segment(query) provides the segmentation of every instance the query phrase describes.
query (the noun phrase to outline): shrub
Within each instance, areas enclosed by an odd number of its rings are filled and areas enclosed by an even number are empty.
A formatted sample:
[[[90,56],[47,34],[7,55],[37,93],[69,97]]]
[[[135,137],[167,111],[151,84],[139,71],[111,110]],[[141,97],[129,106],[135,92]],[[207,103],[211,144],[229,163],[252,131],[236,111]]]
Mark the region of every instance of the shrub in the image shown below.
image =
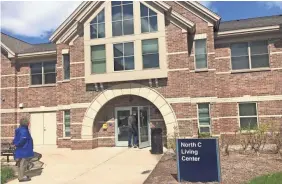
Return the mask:
[[[235,130],[234,135],[236,136],[229,136],[226,134],[222,134],[220,137],[220,141],[221,149],[225,154],[225,155],[229,156],[229,150],[230,152],[229,147],[230,145],[234,145],[236,141],[236,137],[237,133]]]
[[[14,173],[13,169],[9,167],[1,166],[1,184],[7,183],[6,182],[10,179],[11,179],[15,176]]]
[[[211,134],[209,133],[204,132],[206,133],[200,133],[199,131],[198,136],[198,138],[210,138],[211,136]]]
[[[168,149],[172,149],[175,154],[176,154],[176,141],[178,137],[179,139],[179,135],[177,126],[174,126],[174,131],[172,136],[168,138],[168,142],[167,145]]]

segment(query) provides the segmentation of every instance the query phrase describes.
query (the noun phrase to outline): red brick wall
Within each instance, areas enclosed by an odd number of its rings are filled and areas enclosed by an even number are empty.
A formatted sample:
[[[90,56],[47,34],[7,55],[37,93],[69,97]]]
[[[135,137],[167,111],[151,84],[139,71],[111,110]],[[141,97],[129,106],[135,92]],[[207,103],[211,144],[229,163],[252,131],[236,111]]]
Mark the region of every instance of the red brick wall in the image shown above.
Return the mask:
[[[270,53],[270,67],[277,70],[233,74],[229,73],[231,68],[230,57],[230,43],[219,44],[214,42],[214,35],[213,28],[197,16],[186,10],[174,2],[167,2],[176,11],[196,24],[196,34],[206,33],[207,37],[208,69],[214,69],[204,72],[195,73],[194,53],[192,35],[188,35],[171,22],[167,22],[166,29],[167,62],[168,69],[174,69],[174,71],[168,71],[168,79],[159,79],[159,87],[155,89],[166,98],[192,97],[190,98],[207,97],[230,98],[246,95],[256,96],[271,95],[282,95],[282,53],[282,39],[278,40],[270,39],[269,49]],[[19,103],[24,103],[25,108],[34,108],[42,106],[50,107],[60,105],[67,105],[77,103],[90,103],[100,93],[92,90],[88,90],[87,86],[84,81],[84,48],[83,35],[75,40],[73,45],[57,44],[57,84],[53,87],[46,87],[32,88],[28,87],[29,83],[29,64],[20,62],[17,66],[1,53],[1,88],[14,87],[23,87],[21,88],[1,89],[1,109],[8,109],[17,108]],[[88,148],[89,149],[99,146],[113,146],[114,139],[110,138],[106,140],[98,139],[91,141],[79,141],[75,139],[81,139],[81,131],[85,108],[79,109],[71,109],[71,126],[72,140],[62,139],[63,135],[63,111],[59,110],[57,113],[57,134],[58,138],[57,143],[60,147],[70,147],[74,149]],[[212,122],[211,126],[214,134],[218,134],[221,132],[231,132],[238,129],[239,123],[237,117],[238,112],[237,103],[231,102],[225,103],[212,103],[211,108],[211,112]],[[198,126],[197,115],[197,105],[183,102],[171,104],[177,118],[182,120],[178,121],[183,136],[187,136],[196,135]],[[110,102],[102,108],[97,117],[97,121],[99,120],[104,121],[103,117],[106,112],[107,116],[107,121],[113,122],[113,126],[105,132],[101,130],[101,124],[95,123],[94,131],[96,130],[95,136],[114,136],[114,106],[125,106],[129,105],[127,97],[120,97]],[[282,115],[282,106],[281,101],[268,101],[258,102],[258,109],[259,115],[267,115],[270,117],[262,117],[258,120],[262,122],[274,121],[281,124],[281,119],[278,115]],[[71,81],[63,81],[62,54],[62,49],[69,49],[70,53],[71,73],[70,71]],[[29,113],[2,113],[2,124],[13,124],[19,121],[19,117],[29,117]],[[162,115],[147,101],[136,97],[135,105],[151,105],[151,117],[157,119],[162,119]],[[14,126],[2,126],[1,135],[8,136],[12,136]],[[121,83],[116,82],[104,84],[105,89]],[[165,128],[163,120],[152,124]],[[148,80],[134,82],[148,86]],[[2,76],[16,74],[18,76]],[[177,52],[185,52],[180,54]]]

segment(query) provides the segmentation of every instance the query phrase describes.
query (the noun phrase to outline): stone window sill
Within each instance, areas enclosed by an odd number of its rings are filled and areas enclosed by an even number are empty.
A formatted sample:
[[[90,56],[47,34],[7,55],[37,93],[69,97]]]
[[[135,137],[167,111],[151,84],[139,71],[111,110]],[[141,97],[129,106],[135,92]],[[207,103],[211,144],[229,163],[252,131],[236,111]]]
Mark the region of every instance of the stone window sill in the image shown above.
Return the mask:
[[[35,88],[46,87],[54,87],[58,84],[48,84],[44,85],[30,85],[27,87],[31,88]]]
[[[265,71],[271,71],[271,68],[259,68],[257,69],[251,69],[237,70],[233,70],[232,69],[231,74],[242,73],[256,72]]]
[[[70,140],[72,138],[70,137],[62,137],[57,139],[61,140]]]
[[[197,69],[196,68],[195,73],[203,72],[207,72],[210,71],[206,68],[204,69]]]
[[[65,83],[71,82],[70,81],[70,79],[67,79],[60,82]]]

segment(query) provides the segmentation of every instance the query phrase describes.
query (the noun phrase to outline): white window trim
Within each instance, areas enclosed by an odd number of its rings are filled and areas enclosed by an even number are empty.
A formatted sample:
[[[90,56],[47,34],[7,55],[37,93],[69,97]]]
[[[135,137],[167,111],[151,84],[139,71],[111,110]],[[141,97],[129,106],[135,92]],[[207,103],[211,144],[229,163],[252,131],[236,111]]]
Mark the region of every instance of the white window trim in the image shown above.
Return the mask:
[[[237,115],[238,125],[241,130],[241,125],[240,118],[243,117],[248,118],[252,118],[257,117],[257,127],[258,129],[260,124],[259,123],[258,103],[256,102],[240,102],[238,103],[237,104]],[[254,116],[240,116],[240,104],[256,104],[256,114],[258,115]],[[248,132],[245,130],[243,130],[243,132]]]
[[[159,50],[160,50],[159,45],[159,40],[158,38],[154,38],[152,39],[145,39],[141,40],[141,55],[142,61],[141,59],[142,63],[142,70],[149,70],[156,69],[160,69],[160,53]],[[151,54],[158,54],[159,56],[158,64],[159,66],[154,68],[144,68],[144,64],[143,59],[144,57],[142,56],[146,55],[150,55]],[[158,48],[158,52],[156,53],[143,54],[143,41],[147,41],[145,40],[157,40]]]
[[[197,117],[198,127],[199,133],[202,133],[201,130],[200,132],[200,127],[209,127],[210,132],[209,132],[211,136],[212,132],[211,128],[212,126],[210,125],[212,125],[211,110],[210,112],[211,108],[210,103],[197,103]],[[199,120],[200,119],[199,116],[199,104],[208,104],[209,106],[209,114],[210,124],[208,125],[200,125]],[[202,132],[205,133],[207,132]]]
[[[133,69],[127,70],[124,68],[123,70],[119,70],[115,71],[114,69],[114,72],[123,72],[130,71],[134,71],[136,66],[135,65],[135,58],[136,60],[135,55],[135,49],[134,51],[135,47],[135,43],[134,41],[132,42],[128,42],[114,43],[112,44],[113,48],[113,52],[114,52],[114,45],[118,44],[122,44],[123,46],[123,55],[120,57],[115,57],[113,53],[113,65],[114,63],[115,65],[114,59],[117,58],[122,58],[124,59],[126,57],[131,57],[133,56],[134,58],[134,67]],[[124,47],[124,43],[125,44],[128,43],[132,43],[133,45],[133,55],[127,56],[124,56],[124,49],[125,51]],[[125,62],[122,63],[125,64]],[[123,67],[125,66],[124,64]],[[106,60],[107,62],[107,59]]]
[[[251,59],[251,46],[250,48],[251,43],[257,41],[255,40],[251,41],[245,41],[237,42],[229,44],[230,52],[230,68],[232,72],[249,71],[257,71],[261,70],[270,69],[270,50],[269,46],[270,48],[269,40],[256,40],[259,41],[265,41],[267,42],[268,56],[268,61],[269,67],[262,67],[256,68],[252,68]],[[232,50],[231,48],[232,44],[236,44],[239,43],[247,43],[248,45],[248,52],[249,64],[249,68],[243,69],[233,69],[232,66]],[[265,54],[259,54],[262,55],[267,55]],[[238,57],[242,57],[244,56],[240,56]]]
[[[107,44],[99,44],[95,45],[90,45],[90,67],[89,65],[90,69],[90,74],[93,75],[101,75],[106,74],[108,69],[107,66]],[[106,66],[105,71],[104,73],[96,73],[92,72],[92,66],[93,68],[92,64],[93,66],[92,57],[92,47],[98,46],[102,46],[100,45],[104,45],[105,49],[105,62]],[[99,39],[101,39],[100,37]],[[114,45],[113,43],[112,45]],[[114,60],[113,61],[114,63]]]
[[[148,20],[152,17],[157,17],[157,24],[158,22],[158,17],[157,12],[154,11],[156,14],[155,16],[151,16],[149,15],[150,9],[153,11],[153,10],[147,6],[141,2],[140,3],[140,19],[141,25],[142,23],[142,18],[149,18],[148,19]],[[143,16],[143,17],[141,15],[141,4],[146,7],[148,8],[148,15],[147,16]],[[150,25],[149,27],[149,31],[147,32],[142,32],[142,25],[140,27],[141,28],[140,32],[141,30],[141,34],[149,33],[158,32],[158,24],[157,27],[157,31],[151,31],[150,29]],[[148,24],[150,24],[149,21]]]
[[[209,66],[208,57],[208,49],[207,44],[208,46],[207,41],[207,35],[205,34],[198,34],[196,35],[195,35],[193,44],[194,56],[193,54],[194,58],[194,65],[195,71],[208,71]],[[205,40],[206,42],[206,57],[207,67],[205,68],[201,68],[197,69],[196,64],[196,41],[198,40]]]
[[[49,86],[56,86],[57,82],[57,78],[56,78],[57,74],[56,67],[56,61],[54,60],[50,61],[43,61],[31,63],[29,65],[29,87],[34,87]],[[51,83],[47,84],[45,83],[44,72],[44,63],[48,63],[49,62],[55,62],[55,78],[56,80],[55,83]],[[32,84],[32,80],[31,65],[34,64],[39,64],[39,63],[41,64],[41,68],[42,70],[41,74],[42,80],[42,84]]]
[[[102,74],[92,74],[91,67],[85,67],[85,83],[96,83],[113,81],[117,81],[140,80],[150,78],[164,78],[168,76],[167,67],[167,58],[166,54],[165,25],[165,21],[163,12],[147,3],[142,1],[143,4],[157,13],[158,25],[158,32],[141,33],[141,28],[140,3],[142,2],[137,1],[133,1],[134,13],[134,34],[130,35],[118,36],[112,36],[112,27],[110,22],[112,22],[111,13],[111,1],[106,2],[100,7],[97,10],[84,24],[84,55],[85,65],[91,66],[91,46],[98,45],[105,45],[106,49],[106,72]],[[134,42],[134,46],[135,70],[128,72],[127,70],[123,71],[114,71],[113,43],[121,43],[125,42]],[[143,70],[142,64],[142,45],[141,41],[149,39],[158,39],[159,47],[159,68],[156,68]],[[105,7],[105,20],[106,24],[105,33],[106,33],[105,38],[94,39],[90,39],[90,21]]]
[[[65,111],[70,111],[70,109],[68,109],[63,111],[63,138],[70,139],[71,138],[71,134],[70,134],[70,136],[65,136]],[[70,115],[72,114],[70,113]],[[71,133],[71,132],[70,133]]]
[[[70,54],[69,53],[66,53],[62,54],[62,71],[63,69],[62,74],[63,80],[61,81],[65,82],[69,82],[70,80],[70,76],[69,79],[65,79],[65,69],[64,64],[65,60],[64,59],[65,55],[69,55],[69,64],[70,62]]]
[[[111,30],[112,34],[112,37],[117,37],[131,35],[134,35],[135,33],[134,26],[134,1],[131,1],[133,2],[125,5],[122,4],[122,3],[119,5],[114,5],[113,7],[111,2],[111,8],[114,7],[121,7],[122,16],[121,20],[112,20],[111,23],[111,29],[112,29],[112,27],[113,23],[117,22],[121,22],[122,24],[122,34],[117,36],[115,36],[113,35],[113,31]],[[133,17],[132,19],[123,19],[123,6],[129,5],[132,4],[133,8]],[[133,33],[131,34],[127,34],[125,35],[124,32],[124,21],[126,21],[127,20],[129,20],[127,21],[131,20],[133,21]],[[109,15],[112,16],[112,15],[113,14]]]
[[[99,23],[98,20],[98,15],[104,11],[104,19],[105,19],[105,11],[104,7],[102,10],[98,12],[96,16],[93,18],[89,24],[90,25],[89,30],[90,28],[90,39],[100,39],[98,36],[99,25],[104,24],[104,32],[105,30],[104,34],[105,36],[101,38],[105,38],[106,34],[106,24],[105,20],[104,21],[104,22]],[[97,26],[97,34],[95,38],[91,38],[91,25],[93,25],[96,24]],[[91,23],[93,19],[95,19],[97,16],[97,23]]]

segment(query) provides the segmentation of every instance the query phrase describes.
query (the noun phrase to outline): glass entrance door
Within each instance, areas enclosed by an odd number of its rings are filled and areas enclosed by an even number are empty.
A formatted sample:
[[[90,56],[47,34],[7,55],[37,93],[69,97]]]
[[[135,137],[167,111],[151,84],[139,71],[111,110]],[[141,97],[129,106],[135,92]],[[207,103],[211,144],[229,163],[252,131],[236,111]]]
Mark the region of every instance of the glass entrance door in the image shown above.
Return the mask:
[[[138,133],[139,143],[139,148],[143,148],[151,146],[150,145],[150,138],[149,115],[149,108],[147,107],[139,107],[138,119],[139,119],[138,123],[139,135]]]
[[[131,112],[131,108],[129,107],[123,107],[121,108],[116,108],[115,115],[116,119],[115,124],[116,124],[115,129],[115,138],[116,146],[128,146],[128,117],[130,116]]]

